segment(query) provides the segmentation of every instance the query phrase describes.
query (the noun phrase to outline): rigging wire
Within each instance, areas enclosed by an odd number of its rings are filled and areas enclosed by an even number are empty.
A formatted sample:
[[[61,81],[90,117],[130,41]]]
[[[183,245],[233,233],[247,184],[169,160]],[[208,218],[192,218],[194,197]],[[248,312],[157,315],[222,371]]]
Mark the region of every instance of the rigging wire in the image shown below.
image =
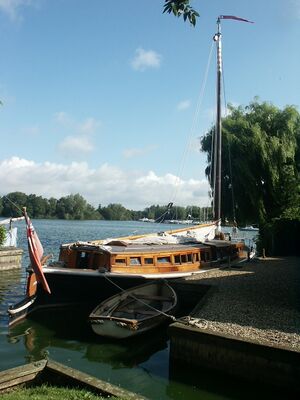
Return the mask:
[[[175,188],[172,199],[172,201],[174,204],[177,197],[179,188],[179,181],[182,176],[188,152],[191,147],[193,136],[194,138],[195,131],[199,116],[202,103],[204,97],[204,93],[206,86],[209,70],[211,62],[212,54],[214,43],[212,43],[209,54],[207,63],[204,78],[201,87],[197,103],[195,112],[190,131],[189,135],[182,157],[179,167],[177,175],[175,184]]]
[[[2,196],[7,199],[19,212],[20,210],[20,212],[23,216],[23,212],[21,208],[8,197],[5,195]]]
[[[233,220],[234,224],[236,223],[235,206],[235,200],[234,193],[232,168],[231,155],[230,141],[229,140],[227,141],[228,145],[228,151],[229,169],[229,173],[231,193],[232,211]],[[223,80],[223,91],[224,101],[225,117],[229,116],[228,115],[228,109],[226,97],[225,83],[224,72],[224,67],[223,62],[222,60]]]

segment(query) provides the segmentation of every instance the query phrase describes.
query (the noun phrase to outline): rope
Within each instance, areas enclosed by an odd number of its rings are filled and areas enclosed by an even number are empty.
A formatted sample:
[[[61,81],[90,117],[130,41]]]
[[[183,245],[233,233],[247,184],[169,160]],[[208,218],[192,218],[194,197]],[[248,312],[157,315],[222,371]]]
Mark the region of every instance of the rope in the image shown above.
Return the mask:
[[[190,316],[186,316],[178,319],[174,316],[163,312],[164,311],[159,310],[152,306],[147,303],[143,302],[142,300],[131,294],[129,294],[130,297],[139,302],[158,313],[165,316],[165,317],[169,318],[174,322],[180,323],[187,326],[199,326],[199,320],[195,321],[196,322],[192,321],[192,320]],[[106,279],[113,285],[118,288],[121,292],[126,293],[126,290],[125,290],[118,285],[105,275],[104,274],[105,279]]]
[[[171,210],[173,206],[173,204],[171,201],[167,206],[167,210],[154,221],[157,223],[162,223],[164,220],[164,216],[170,213]]]
[[[151,309],[158,313],[163,315],[167,317],[167,318],[171,318],[174,322],[178,320],[173,316],[169,314],[162,312],[164,311],[159,310],[152,306],[147,303],[144,302],[140,299],[131,294],[129,294],[130,297],[141,303]],[[121,292],[126,293],[126,290],[125,290],[118,285],[105,275],[104,274],[105,279],[106,279],[112,284],[120,290]]]

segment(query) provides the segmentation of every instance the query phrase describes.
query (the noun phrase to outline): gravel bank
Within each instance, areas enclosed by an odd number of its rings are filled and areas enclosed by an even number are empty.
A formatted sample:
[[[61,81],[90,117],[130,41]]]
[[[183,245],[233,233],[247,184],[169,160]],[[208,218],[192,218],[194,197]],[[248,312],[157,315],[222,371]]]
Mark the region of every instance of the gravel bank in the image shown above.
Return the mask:
[[[296,351],[300,351],[300,258],[294,257],[286,257],[284,258],[272,258],[258,259],[244,264],[241,269],[234,268],[219,270],[213,270],[205,273],[200,277],[194,277],[204,284],[213,285],[214,288],[205,299],[193,312],[191,316],[191,323],[204,329],[208,329],[220,334],[228,334],[259,343],[270,345],[276,345]]]

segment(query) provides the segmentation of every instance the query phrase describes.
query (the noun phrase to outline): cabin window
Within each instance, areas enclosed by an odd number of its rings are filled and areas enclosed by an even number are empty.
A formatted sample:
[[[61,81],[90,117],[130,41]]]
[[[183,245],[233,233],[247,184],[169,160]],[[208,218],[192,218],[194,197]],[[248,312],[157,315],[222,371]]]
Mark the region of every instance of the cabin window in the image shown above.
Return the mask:
[[[194,262],[198,262],[199,260],[199,253],[195,253],[194,256]]]
[[[181,255],[181,263],[187,263],[187,256],[188,255],[185,254]]]
[[[192,263],[192,254],[187,254],[187,261],[188,263]]]
[[[121,259],[121,258],[117,259],[115,261],[116,264],[126,264],[126,259],[124,258]]]
[[[149,258],[151,257],[147,258],[145,256],[144,260],[144,264],[149,265],[153,265],[153,258]]]
[[[205,252],[201,252],[201,261],[205,262],[206,260],[206,253]]]
[[[174,258],[174,263],[176,264],[180,264],[180,255],[175,255]]]
[[[130,257],[130,265],[141,265],[141,257]]]
[[[165,256],[167,257],[157,257],[157,262],[161,264],[164,263],[170,263],[170,256]]]
[[[85,252],[80,252],[78,253],[77,266],[79,268],[88,268],[89,262],[89,253]]]

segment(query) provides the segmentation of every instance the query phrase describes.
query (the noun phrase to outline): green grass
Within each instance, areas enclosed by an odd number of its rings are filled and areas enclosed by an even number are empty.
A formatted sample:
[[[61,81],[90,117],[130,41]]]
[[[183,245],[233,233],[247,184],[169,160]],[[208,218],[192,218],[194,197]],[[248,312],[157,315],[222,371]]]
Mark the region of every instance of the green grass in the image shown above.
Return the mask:
[[[1,400],[96,400],[107,399],[106,397],[98,396],[88,391],[83,389],[69,388],[64,388],[53,386],[49,386],[44,384],[38,387],[24,388],[18,388],[10,392],[4,394],[0,394]]]

